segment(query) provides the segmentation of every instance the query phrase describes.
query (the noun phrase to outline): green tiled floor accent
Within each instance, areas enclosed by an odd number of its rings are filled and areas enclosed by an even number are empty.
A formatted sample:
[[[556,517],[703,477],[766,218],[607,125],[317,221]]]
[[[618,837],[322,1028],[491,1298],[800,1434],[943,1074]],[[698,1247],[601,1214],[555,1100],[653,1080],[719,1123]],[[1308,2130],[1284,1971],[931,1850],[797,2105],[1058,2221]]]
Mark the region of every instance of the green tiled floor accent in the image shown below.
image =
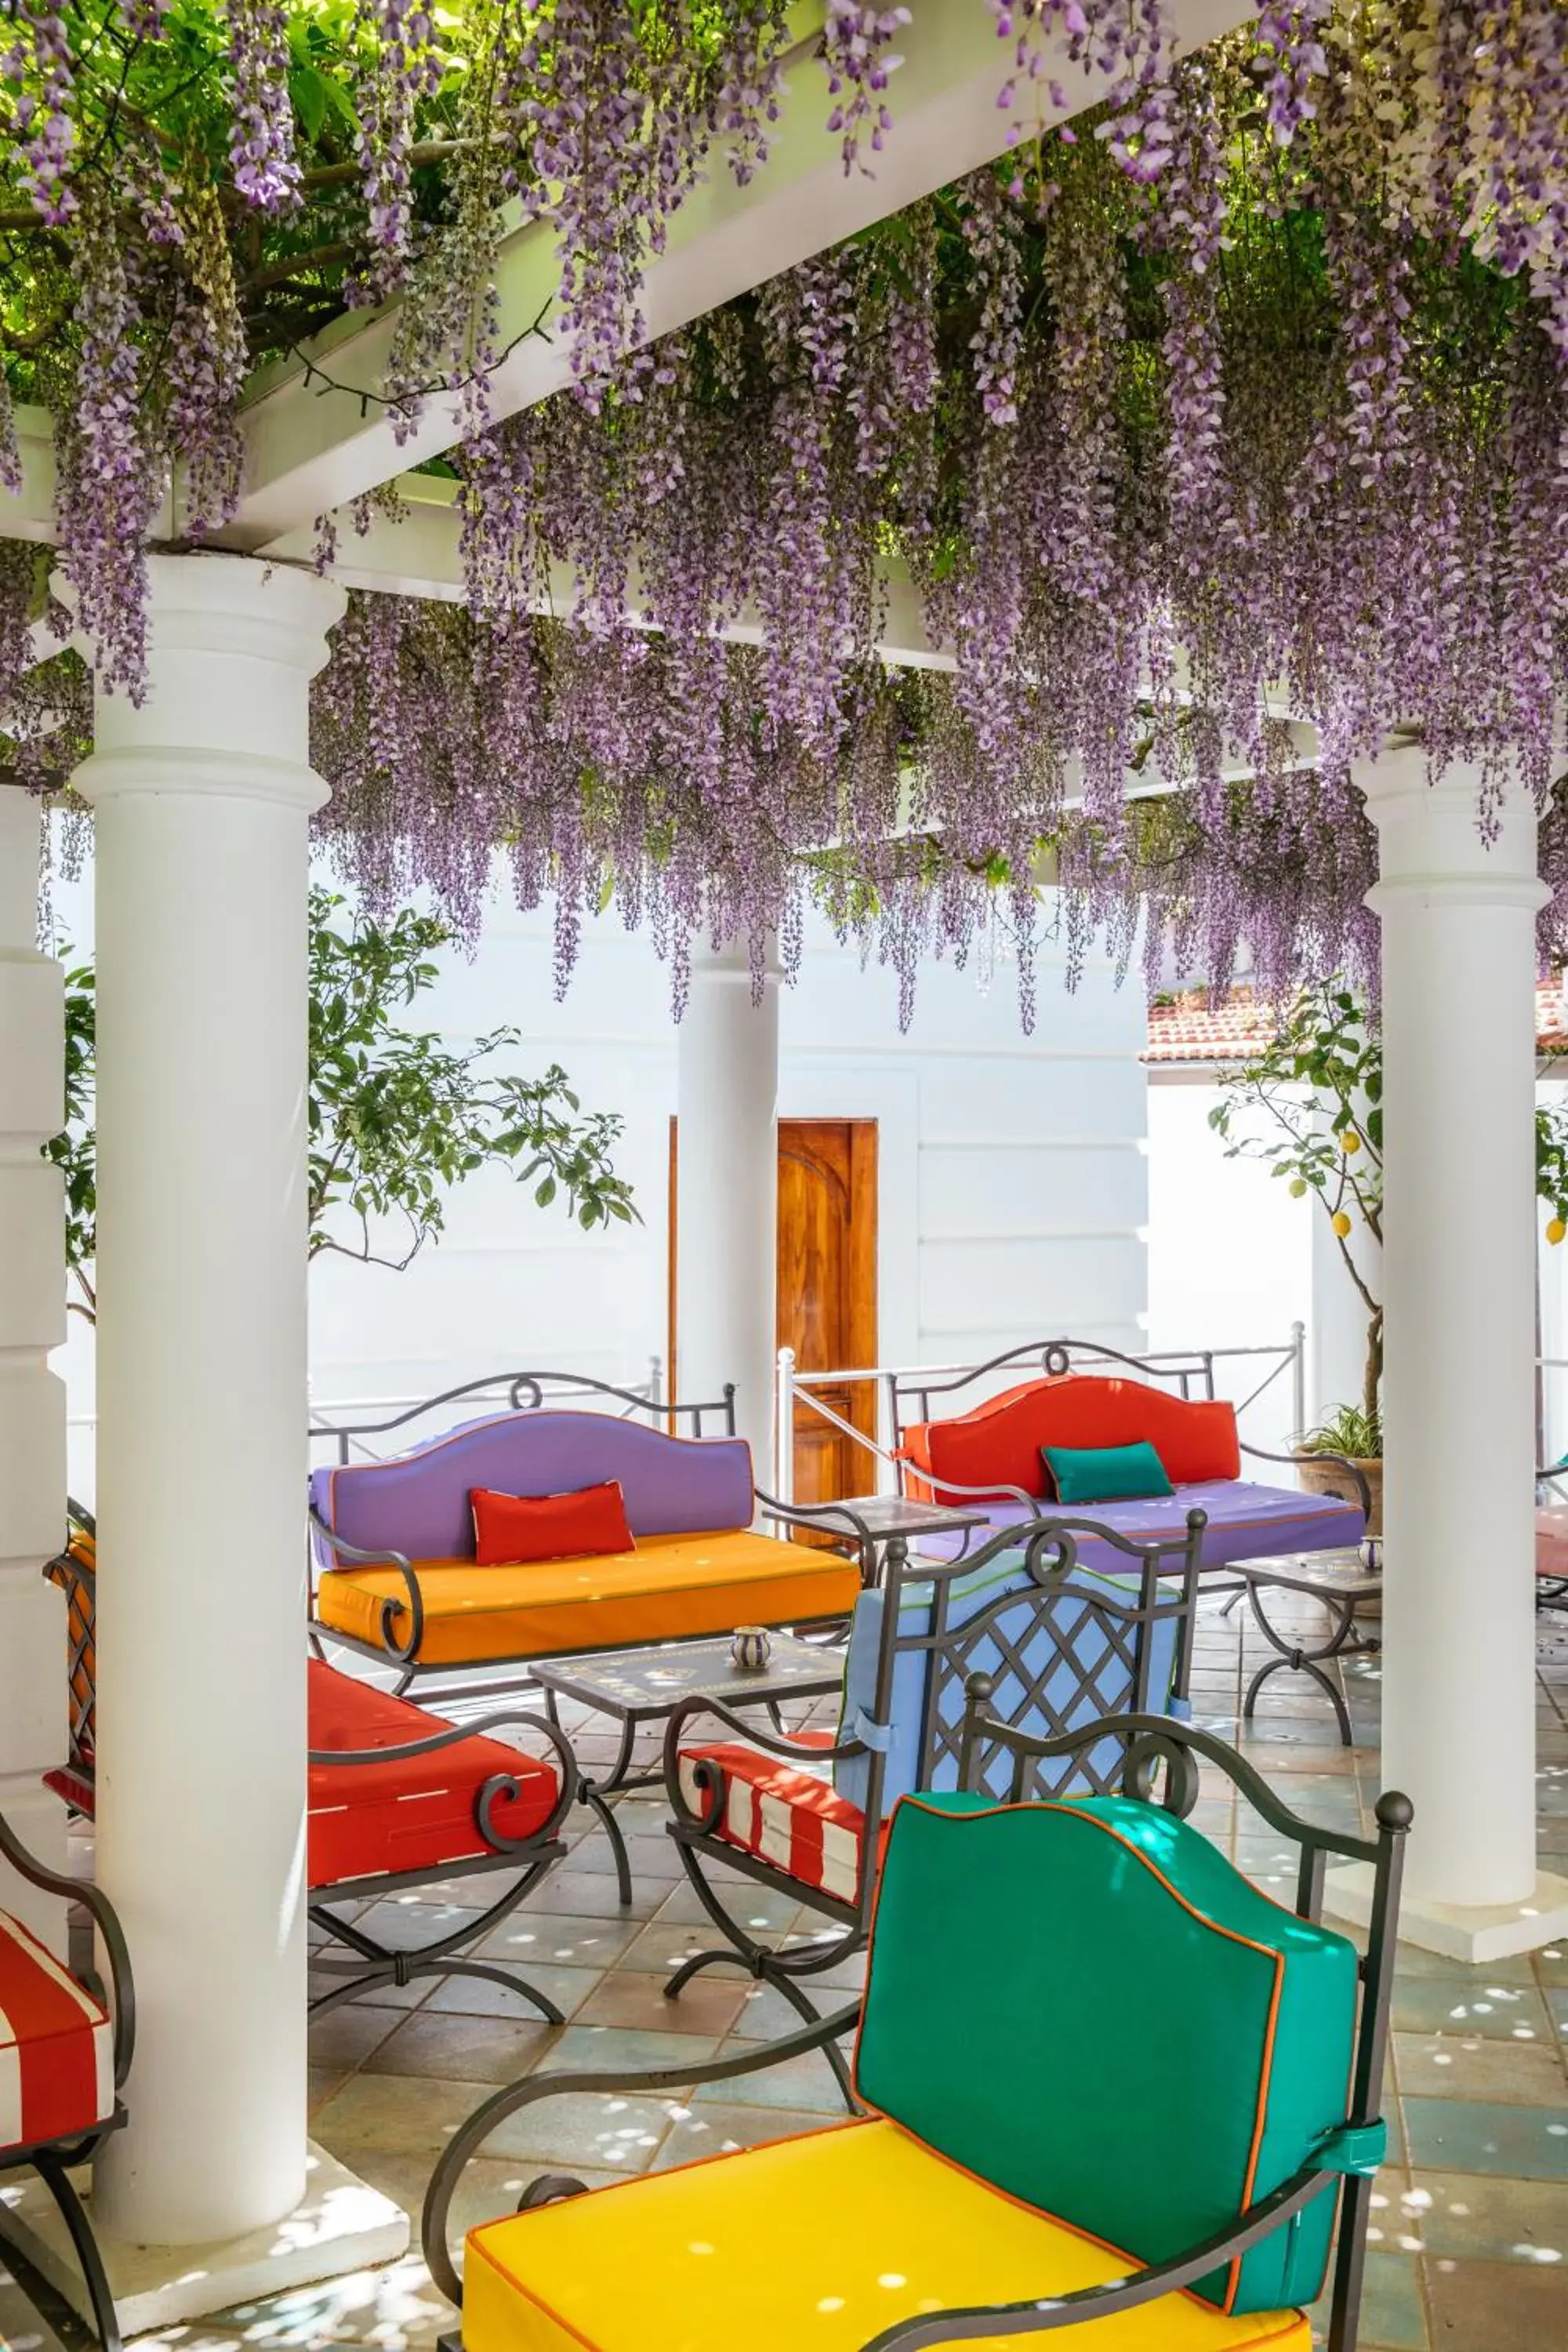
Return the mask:
[[[681,2003],[666,2002],[661,1987],[682,1956],[715,1941],[649,1795],[623,1806],[637,1886],[623,1913],[602,1833],[580,1821],[568,1858],[484,1948],[522,1967],[564,2011],[565,2026],[548,2028],[506,1989],[458,1979],[384,1988],[320,2020],[312,2032],[312,2132],[336,2154],[416,2215],[436,2152],[498,2082],[563,2066],[676,2066],[791,2032],[797,2021],[777,1996],[728,1968],[700,1976]],[[1390,2159],[1376,2186],[1359,2352],[1568,2352],[1568,1948],[1469,1970],[1407,1947],[1398,1955],[1388,2101]],[[504,2124],[466,2178],[455,2211],[458,2227],[510,2209],[538,2170],[568,2168],[591,2185],[828,2125],[844,2110],[828,2066],[816,2056],[691,2095],[550,2098]],[[293,2294],[170,2339],[167,2352],[306,2352],[334,2346],[426,2352],[451,2317],[414,2258],[380,2275]],[[1362,1661],[1345,1677],[1359,1745],[1340,1750],[1326,1702],[1286,1674],[1270,1680],[1243,1745],[1287,1802],[1320,1822],[1350,1826],[1378,1787],[1376,1662]],[[1568,1621],[1543,1633],[1539,1650],[1542,1853],[1568,1854]],[[1264,1654],[1254,1628],[1205,1611],[1194,1687],[1197,1720],[1236,1739],[1241,1691]],[[1289,1898],[1293,1866],[1283,1841],[1207,1777],[1195,1822],[1268,1891]],[[736,1880],[737,1910],[763,1935],[799,1937],[819,1923],[789,1898]],[[38,2324],[0,2282],[0,2345],[37,2346]],[[825,2010],[850,1999],[859,1969],[851,1962],[812,1980]],[[477,1879],[434,1890],[424,1913],[489,1899]],[[411,1925],[412,1906],[386,1904],[377,1918]]]

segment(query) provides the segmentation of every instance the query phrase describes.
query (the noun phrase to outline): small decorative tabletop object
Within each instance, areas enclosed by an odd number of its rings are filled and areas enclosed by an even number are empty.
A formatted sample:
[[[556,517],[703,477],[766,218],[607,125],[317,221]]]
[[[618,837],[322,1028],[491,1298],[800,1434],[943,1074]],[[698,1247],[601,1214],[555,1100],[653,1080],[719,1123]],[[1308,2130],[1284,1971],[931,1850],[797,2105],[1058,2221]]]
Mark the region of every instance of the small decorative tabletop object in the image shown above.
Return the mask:
[[[731,1656],[737,1668],[749,1673],[761,1673],[768,1667],[771,1653],[771,1643],[769,1632],[761,1626],[745,1626],[735,1629],[731,1644]]]

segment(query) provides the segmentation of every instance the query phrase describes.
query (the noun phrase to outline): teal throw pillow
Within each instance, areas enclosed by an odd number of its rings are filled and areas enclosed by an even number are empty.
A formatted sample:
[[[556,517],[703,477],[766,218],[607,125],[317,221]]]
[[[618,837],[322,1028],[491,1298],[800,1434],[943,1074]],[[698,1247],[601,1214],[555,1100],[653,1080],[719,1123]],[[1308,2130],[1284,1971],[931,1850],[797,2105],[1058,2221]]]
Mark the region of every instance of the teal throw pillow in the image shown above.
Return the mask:
[[[1058,1501],[1066,1505],[1171,1496],[1175,1490],[1154,1447],[1147,1442],[1114,1446],[1077,1449],[1047,1444],[1040,1448],[1041,1459]]]

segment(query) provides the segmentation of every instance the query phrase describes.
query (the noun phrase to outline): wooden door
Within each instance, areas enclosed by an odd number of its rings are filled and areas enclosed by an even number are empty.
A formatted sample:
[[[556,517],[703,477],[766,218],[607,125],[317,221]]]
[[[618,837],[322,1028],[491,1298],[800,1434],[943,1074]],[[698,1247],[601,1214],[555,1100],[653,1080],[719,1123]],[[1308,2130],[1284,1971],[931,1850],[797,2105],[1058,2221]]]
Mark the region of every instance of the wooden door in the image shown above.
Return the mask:
[[[877,1360],[877,1129],[875,1121],[788,1120],[780,1122],[778,1171],[777,1333],[779,1346],[794,1348],[798,1370],[811,1372],[874,1365]],[[809,1504],[875,1490],[877,1465],[869,1454],[796,1400],[794,1486],[797,1501]],[[871,1437],[877,1425],[874,1383],[845,1381],[816,1392],[839,1417]]]
[[[778,1128],[777,1345],[791,1347],[803,1371],[872,1367],[877,1360],[877,1124],[875,1120],[781,1120]],[[798,1402],[795,1419],[795,1491],[797,1501],[815,1502],[876,1489],[875,1458]],[[876,1398],[872,1382],[838,1383],[820,1392],[831,1409],[869,1437],[876,1433]],[[669,1202],[669,1360],[671,1383],[676,1383],[677,1206],[679,1169],[676,1122],[671,1121]]]

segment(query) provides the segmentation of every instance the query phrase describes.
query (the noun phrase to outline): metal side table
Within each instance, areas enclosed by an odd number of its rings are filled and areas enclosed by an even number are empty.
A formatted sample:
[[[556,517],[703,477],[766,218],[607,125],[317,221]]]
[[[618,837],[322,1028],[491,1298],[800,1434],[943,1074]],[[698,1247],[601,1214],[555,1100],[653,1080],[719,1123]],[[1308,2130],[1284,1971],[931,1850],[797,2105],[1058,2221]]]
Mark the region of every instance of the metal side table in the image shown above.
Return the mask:
[[[1252,1719],[1258,1694],[1270,1676],[1286,1669],[1306,1675],[1327,1695],[1334,1709],[1343,1746],[1352,1746],[1352,1728],[1342,1695],[1323,1667],[1328,1661],[1348,1655],[1379,1654],[1382,1643],[1363,1633],[1356,1622],[1356,1608],[1382,1598],[1383,1570],[1365,1567],[1355,1549],[1259,1559],[1233,1564],[1231,1570],[1244,1585],[1255,1622],[1278,1654],[1265,1662],[1249,1682],[1243,1706],[1244,1719]],[[1271,1591],[1305,1593],[1324,1603],[1331,1621],[1329,1635],[1320,1647],[1286,1638],[1268,1618],[1264,1597]]]
[[[605,1778],[581,1776],[578,1793],[598,1818],[612,1846],[621,1904],[632,1900],[632,1882],[626,1843],[609,1801],[634,1790],[663,1785],[663,1771],[632,1772],[637,1734],[644,1726],[665,1721],[679,1701],[691,1696],[719,1696],[736,1708],[762,1705],[781,1731],[780,1701],[835,1695],[843,1687],[844,1656],[785,1633],[769,1632],[769,1662],[761,1669],[744,1669],[734,1664],[729,1635],[700,1642],[537,1663],[531,1670],[552,1719],[559,1722],[558,1700],[571,1699],[619,1722],[622,1733],[617,1755]]]

